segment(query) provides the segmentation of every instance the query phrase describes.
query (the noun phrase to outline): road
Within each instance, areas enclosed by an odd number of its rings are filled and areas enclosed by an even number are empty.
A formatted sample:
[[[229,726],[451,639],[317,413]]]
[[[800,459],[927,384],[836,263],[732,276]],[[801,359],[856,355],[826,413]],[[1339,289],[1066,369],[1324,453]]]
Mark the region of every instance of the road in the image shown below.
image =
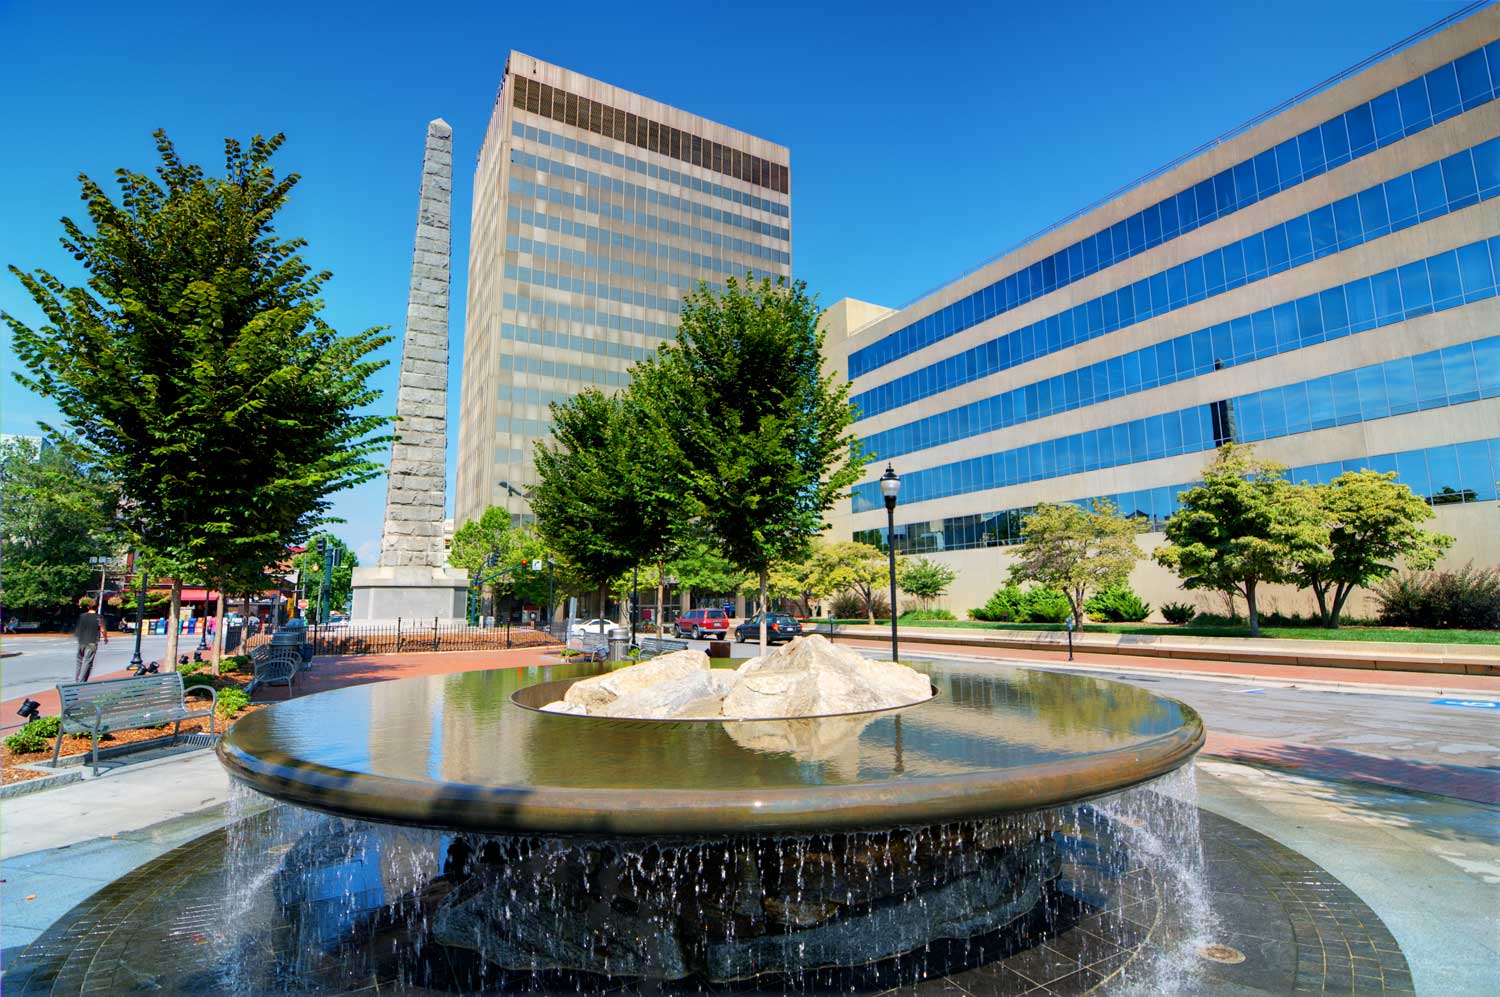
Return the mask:
[[[4,649],[21,653],[0,660],[0,699],[7,700],[55,687],[59,682],[71,682],[75,676],[77,640],[70,634],[6,638]],[[134,651],[134,634],[114,632],[110,634],[109,644],[100,644],[93,671],[95,676],[123,670],[128,664]],[[147,661],[161,658],[165,651],[166,635],[142,637],[142,658]],[[182,635],[181,646],[184,653],[191,653],[199,639],[197,635]]]

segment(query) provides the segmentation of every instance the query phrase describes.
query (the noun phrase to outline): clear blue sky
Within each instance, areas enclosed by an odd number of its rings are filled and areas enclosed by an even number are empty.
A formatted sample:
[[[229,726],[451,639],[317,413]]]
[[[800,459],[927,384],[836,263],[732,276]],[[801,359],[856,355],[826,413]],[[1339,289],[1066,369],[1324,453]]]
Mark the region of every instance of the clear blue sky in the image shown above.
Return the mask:
[[[78,172],[106,181],[115,167],[153,168],[152,129],[166,127],[185,155],[217,171],[224,137],[287,132],[279,164],[304,176],[280,230],[309,239],[308,261],[333,272],[326,315],[338,329],[403,325],[424,123],[441,116],[454,125],[455,177],[451,411],[456,417],[472,167],[511,47],[787,145],[792,150],[794,267],[827,305],[846,295],[897,306],[1037,230],[1464,5],[1386,0],[1044,4],[714,3],[517,4],[327,0],[246,4],[0,0],[4,153],[0,155],[0,262],[77,276],[57,243],[61,215],[79,215]],[[336,509],[349,523],[335,528],[371,564],[378,549],[384,480],[341,494]],[[8,337],[1,343],[0,430],[26,433],[54,410],[13,383]],[[9,274],[0,274],[0,307],[34,323],[40,315]],[[394,369],[379,380],[393,406]]]

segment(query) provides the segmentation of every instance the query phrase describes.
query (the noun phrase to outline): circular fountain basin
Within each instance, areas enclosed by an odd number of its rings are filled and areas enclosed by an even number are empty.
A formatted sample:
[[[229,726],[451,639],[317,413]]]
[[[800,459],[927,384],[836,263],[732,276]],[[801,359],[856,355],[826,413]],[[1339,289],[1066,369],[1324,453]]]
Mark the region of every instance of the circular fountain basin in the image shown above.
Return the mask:
[[[490,834],[703,836],[893,828],[1004,816],[1097,797],[1164,775],[1186,763],[1204,742],[1203,724],[1192,708],[1134,687],[1091,677],[998,666],[982,669],[933,662],[914,665],[928,674],[937,693],[927,702],[886,711],[783,720],[646,721],[550,714],[534,708],[559,695],[558,683],[600,673],[599,665],[564,665],[414,678],[346,688],[274,705],[238,721],[217,751],[233,778],[269,796],[322,811],[372,821]]]

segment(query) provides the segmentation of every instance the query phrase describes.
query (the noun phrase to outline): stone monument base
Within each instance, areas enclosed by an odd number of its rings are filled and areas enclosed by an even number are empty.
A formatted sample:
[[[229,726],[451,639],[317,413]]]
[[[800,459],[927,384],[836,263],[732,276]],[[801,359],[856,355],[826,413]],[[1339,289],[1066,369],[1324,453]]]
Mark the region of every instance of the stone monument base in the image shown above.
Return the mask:
[[[438,619],[448,623],[463,623],[466,619],[469,576],[466,570],[449,567],[356,567],[353,572],[353,622]]]

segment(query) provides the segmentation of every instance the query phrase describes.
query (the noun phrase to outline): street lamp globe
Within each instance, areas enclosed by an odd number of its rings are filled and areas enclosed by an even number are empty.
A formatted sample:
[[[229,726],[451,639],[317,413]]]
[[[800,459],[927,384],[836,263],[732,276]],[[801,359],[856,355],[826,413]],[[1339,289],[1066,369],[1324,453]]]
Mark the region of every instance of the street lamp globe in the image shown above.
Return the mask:
[[[888,510],[893,510],[896,504],[900,489],[900,481],[899,476],[889,462],[887,467],[879,480],[881,492]]]

